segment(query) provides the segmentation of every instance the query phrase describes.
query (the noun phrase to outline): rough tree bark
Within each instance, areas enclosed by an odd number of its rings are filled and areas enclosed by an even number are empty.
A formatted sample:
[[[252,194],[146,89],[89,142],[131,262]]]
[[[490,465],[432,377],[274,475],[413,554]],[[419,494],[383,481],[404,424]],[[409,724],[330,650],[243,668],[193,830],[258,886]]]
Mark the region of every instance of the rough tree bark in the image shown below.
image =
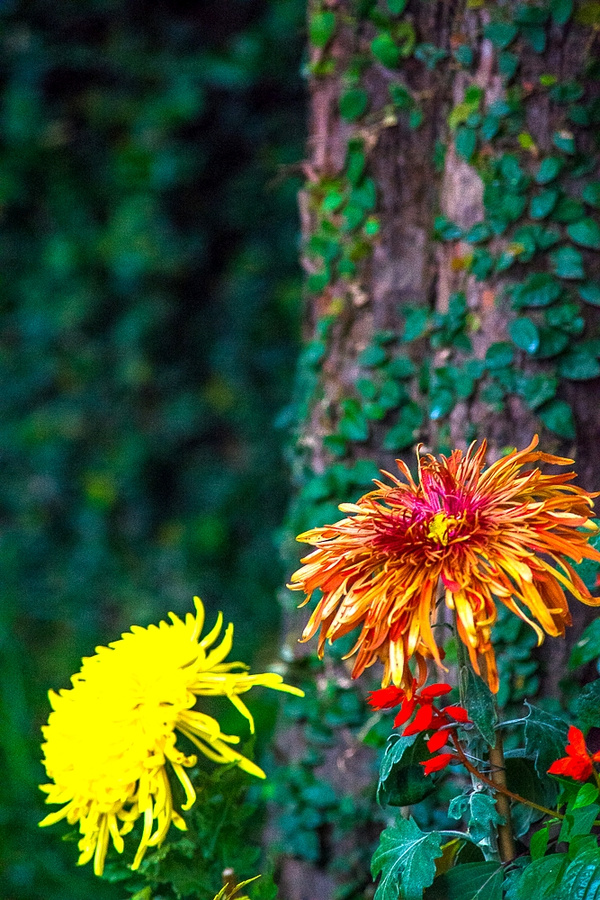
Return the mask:
[[[600,487],[600,373],[591,362],[582,379],[573,368],[582,341],[587,360],[597,353],[598,311],[576,291],[582,284],[598,285],[600,243],[593,227],[594,203],[568,210],[563,197],[594,199],[594,189],[585,186],[598,176],[598,73],[594,67],[598,30],[591,4],[562,2],[496,3],[413,0],[409,2],[312,0],[309,15],[313,44],[310,49],[310,136],[306,165],[307,185],[300,198],[306,272],[315,280],[325,265],[310,243],[325,219],[349,241],[347,205],[325,200],[330,192],[353,191],[346,179],[349,141],[362,146],[377,192],[378,231],[366,252],[356,254],[356,270],[342,277],[333,263],[319,288],[307,294],[304,331],[307,342],[320,335],[319,326],[329,316],[331,324],[298,441],[304,470],[322,476],[333,463],[368,458],[392,472],[399,455],[412,465],[418,441],[436,453],[441,446],[465,447],[473,437],[488,439],[490,461],[508,446],[524,447],[537,432],[545,449],[575,458],[582,485],[589,489]],[[382,330],[397,336],[401,352],[431,373],[428,385],[421,377],[404,383],[413,402],[425,408],[422,423],[415,425],[413,446],[384,450],[394,409],[369,421],[368,434],[347,442],[336,459],[327,440],[344,417],[344,401],[357,395],[357,379],[366,372],[360,357]],[[514,346],[507,326],[517,317],[529,317],[544,341],[556,334],[541,295],[519,305],[505,287],[522,284],[535,272],[550,273],[560,287],[559,303],[568,302],[567,344],[554,356],[531,347]],[[504,388],[491,395],[485,379],[496,380],[494,364],[481,375],[471,393],[460,391],[441,411],[431,408],[439,370],[475,359],[485,362],[490,346],[513,347],[517,382],[503,370]],[[325,900],[343,880],[328,865],[288,858],[281,867],[281,895],[288,900]],[[431,324],[418,339],[404,342],[407,305],[444,318],[457,291],[466,297],[465,327],[472,346],[431,341]],[[342,759],[347,790],[350,779],[364,786],[370,753],[346,731],[338,745],[328,749],[319,773],[337,783]],[[542,651],[542,692],[555,695],[568,654],[568,642],[547,642]],[[539,374],[552,379],[551,369],[559,371],[556,397],[530,403],[518,380]],[[514,231],[525,226],[553,229],[558,236],[552,249],[528,248],[529,237]],[[559,158],[563,181],[546,181],[535,174],[546,157]],[[506,154],[515,158],[522,174],[498,182],[494,168]],[[287,647],[293,648],[306,615],[287,609]],[[356,115],[343,106],[345,95],[365,90],[369,105]],[[497,262],[483,274],[474,264],[474,249],[484,245]],[[538,202],[562,205],[561,217],[530,206],[533,196],[558,189]],[[572,404],[577,438],[569,437],[571,427],[548,414],[569,415],[556,399]],[[523,195],[508,212],[505,227],[493,201]],[[493,221],[485,245],[468,236],[473,226]],[[591,612],[578,605],[575,614],[575,635]],[[390,101],[390,85],[401,85],[399,105]],[[385,53],[385,33],[401,51]],[[290,760],[284,741],[279,743],[281,758]],[[571,229],[578,216],[587,227]],[[539,416],[554,424],[554,431],[545,427]]]

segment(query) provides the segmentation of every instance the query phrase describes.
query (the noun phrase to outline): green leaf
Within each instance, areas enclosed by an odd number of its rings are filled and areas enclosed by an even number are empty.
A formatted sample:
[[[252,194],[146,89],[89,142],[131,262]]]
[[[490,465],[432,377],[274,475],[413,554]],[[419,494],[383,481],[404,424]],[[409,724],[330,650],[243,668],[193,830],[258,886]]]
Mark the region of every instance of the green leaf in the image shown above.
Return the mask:
[[[586,783],[581,786],[575,799],[572,804],[572,810],[589,806],[597,800],[600,791],[598,787],[589,783]]]
[[[558,838],[559,842],[569,842],[578,836],[588,835],[600,809],[598,804],[592,803],[583,807],[576,808],[570,803],[567,809]]]
[[[484,31],[484,37],[490,40],[494,47],[503,50],[509,46],[518,34],[518,27],[506,23],[493,23],[485,26]]]
[[[577,381],[588,380],[600,376],[600,365],[594,355],[589,351],[574,348],[572,351],[564,355],[560,360],[558,368],[559,376],[565,379]]]
[[[564,25],[570,18],[572,16],[574,4],[574,0],[550,0],[550,8],[553,22],[559,26]]]
[[[391,377],[403,380],[412,377],[415,373],[415,365],[407,356],[397,356],[390,361],[386,367],[385,372]]]
[[[499,369],[511,365],[514,359],[514,348],[507,342],[497,342],[490,345],[487,350],[485,356],[486,367],[491,370]]]
[[[594,661],[600,657],[600,618],[597,618],[589,625],[585,629],[580,639],[574,646],[571,652],[569,660],[569,669],[572,670],[578,667]],[[597,574],[598,571],[598,564],[591,561],[584,561],[591,563],[594,567]],[[581,574],[578,569],[578,574]]]
[[[488,278],[494,266],[494,259],[490,252],[484,248],[475,248],[469,267],[469,271],[473,274],[478,281],[483,281]]]
[[[510,890],[507,896],[507,900],[545,900],[556,899],[555,890],[558,879],[566,859],[566,853],[555,853],[534,861],[523,869],[521,875],[512,882]]]
[[[335,32],[336,26],[336,17],[334,12],[327,10],[314,13],[310,18],[309,35],[310,41],[315,47],[324,48],[332,37]]]
[[[562,159],[558,157],[546,157],[541,163],[534,177],[537,184],[546,184],[554,180],[560,172],[564,164]]]
[[[520,317],[511,321],[508,326],[508,332],[515,345],[528,353],[535,353],[539,347],[540,341],[540,337],[538,329],[534,322],[529,317]]]
[[[527,307],[542,307],[547,306],[559,298],[562,292],[562,285],[553,276],[547,273],[533,273],[522,282],[512,287],[512,304],[515,309]]]
[[[433,420],[437,420],[449,414],[455,406],[455,396],[451,390],[445,388],[441,388],[434,391],[430,397],[429,410],[429,418]]]
[[[531,200],[529,210],[529,214],[532,219],[542,219],[549,215],[556,204],[559,196],[559,191],[556,189],[547,189],[534,196]]]
[[[380,768],[377,799],[381,806],[406,806],[418,803],[434,791],[436,781],[430,776],[425,776],[423,766],[419,764],[431,755],[427,749],[425,736],[422,734],[405,737],[393,732],[388,738]]]
[[[345,167],[346,175],[351,185],[357,186],[363,175],[366,164],[366,155],[360,146],[350,147],[346,160]]]
[[[561,151],[567,154],[571,155],[575,153],[575,142],[573,134],[565,129],[560,131],[554,132],[552,139],[554,146]]]
[[[460,44],[453,52],[453,57],[460,65],[466,68],[470,68],[473,63],[473,49],[467,44]]]
[[[556,783],[548,778],[540,779],[535,766],[534,760],[527,758],[523,749],[519,748],[505,753],[506,776],[512,790],[536,804],[552,808],[556,805],[558,790]],[[520,837],[528,832],[532,824],[540,819],[542,814],[534,808],[523,804],[517,804],[513,807],[512,816],[512,822],[516,837]]]
[[[600,678],[596,680],[586,685],[580,692],[575,705],[575,710],[581,727],[586,730],[591,727],[600,727]]]
[[[558,381],[556,377],[540,373],[530,376],[524,376],[521,381],[519,387],[519,392],[522,396],[528,408],[534,410],[555,396],[558,385]]]
[[[524,701],[530,711],[525,720],[525,753],[534,761],[536,769],[540,777],[544,779],[551,764],[557,759],[563,756],[567,740],[568,725],[561,719]]]
[[[561,353],[570,343],[568,334],[564,330],[555,328],[540,328],[540,345],[535,355],[538,359],[548,359]]]
[[[383,346],[372,344],[366,348],[358,355],[357,360],[358,364],[363,367],[376,367],[381,365],[387,361],[387,352]]]
[[[506,51],[498,53],[498,70],[501,76],[506,80],[510,80],[516,75],[520,60],[519,55]]]
[[[583,301],[584,299],[586,303],[591,303],[592,306],[600,306],[600,282],[596,281],[587,281],[583,284],[577,285],[577,292]]]
[[[387,0],[387,4],[390,11],[393,15],[401,15],[404,11],[407,4],[408,0]]]
[[[552,214],[552,219],[558,222],[563,223],[574,222],[580,219],[584,216],[585,210],[583,204],[572,197],[565,196],[561,198]]]
[[[547,428],[562,437],[569,439],[574,439],[576,435],[575,426],[571,408],[567,402],[562,400],[555,399],[544,405],[538,410],[539,418]]]
[[[455,866],[435,879],[434,884],[425,892],[425,900],[502,900],[503,868],[496,862],[476,862],[460,864]]]
[[[597,208],[600,208],[600,181],[587,182],[582,191],[582,199],[588,204]]]
[[[486,743],[493,748],[496,742],[495,727],[497,720],[496,708],[494,698],[485,682],[472,670],[470,666],[466,665],[461,667],[459,675],[461,687],[461,695],[464,699],[464,704],[472,721]]]
[[[477,243],[489,240],[492,234],[490,229],[486,222],[478,222],[469,229],[464,236],[464,240],[470,243]]]
[[[596,846],[585,847],[584,851],[577,853],[570,862],[560,880],[559,887],[561,900],[566,897],[570,900],[596,900],[600,892],[600,849]]]
[[[423,307],[408,308],[405,312],[405,324],[402,338],[406,343],[417,339],[423,336],[426,332],[429,326],[429,312],[427,308]]]
[[[593,219],[588,216],[578,221],[567,225],[567,232],[573,241],[585,247],[593,249],[600,249],[600,225]]]
[[[339,101],[339,108],[341,117],[348,122],[354,121],[364,114],[368,105],[368,94],[363,88],[351,88],[342,94]]]
[[[532,835],[530,842],[530,853],[533,861],[545,855],[549,839],[549,826],[545,825]]]
[[[393,83],[388,86],[388,91],[393,104],[402,110],[408,110],[415,106],[415,102],[411,94],[403,84],[399,83]]]
[[[388,68],[395,68],[400,60],[400,49],[392,37],[388,32],[382,32],[373,39],[371,46],[371,50],[376,59]]]
[[[569,246],[562,246],[553,251],[550,255],[554,273],[558,276],[565,279],[580,279],[585,277],[583,266],[583,258],[580,252],[574,248]]]
[[[464,126],[460,126],[457,130],[456,134],[455,143],[456,152],[458,156],[468,162],[470,161],[475,151],[477,143],[477,134],[475,129]]]
[[[343,413],[338,424],[337,429],[338,434],[347,440],[361,442],[367,440],[369,435],[369,424],[358,402],[352,398],[342,400],[340,405]]]
[[[373,900],[398,900],[401,891],[402,900],[422,900],[424,889],[433,883],[435,875],[435,860],[442,855],[441,845],[443,838],[440,833],[423,833],[413,819],[400,819],[382,832],[379,845],[372,859],[371,871],[374,878],[382,874]]]
[[[405,449],[414,443],[424,418],[423,411],[413,400],[401,408],[398,424],[389,429],[383,441],[383,449],[394,451]]]

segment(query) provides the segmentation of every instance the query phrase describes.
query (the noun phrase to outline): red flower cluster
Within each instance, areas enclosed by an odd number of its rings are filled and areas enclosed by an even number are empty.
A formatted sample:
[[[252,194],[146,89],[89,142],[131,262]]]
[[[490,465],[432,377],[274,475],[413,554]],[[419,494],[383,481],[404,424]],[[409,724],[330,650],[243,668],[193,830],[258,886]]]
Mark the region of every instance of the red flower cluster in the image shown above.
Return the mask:
[[[577,781],[584,782],[588,780],[594,771],[593,762],[600,762],[600,752],[590,755],[586,747],[583,732],[574,726],[570,726],[568,733],[568,743],[566,749],[567,756],[555,761],[547,771],[551,774],[564,775],[572,778]]]
[[[433,731],[427,742],[427,748],[432,753],[436,753],[446,745],[449,731],[453,730],[457,724],[469,721],[467,712],[461,705],[451,705],[439,710],[434,703],[434,699],[449,693],[453,689],[449,684],[441,683],[431,685],[420,690],[416,689],[415,680],[410,698],[402,688],[391,686],[371,692],[367,701],[373,709],[390,709],[400,704],[400,710],[394,720],[394,728],[405,724],[417,709],[414,719],[402,732],[403,737],[427,731]],[[452,752],[441,753],[422,763],[426,775],[444,768],[457,756]]]

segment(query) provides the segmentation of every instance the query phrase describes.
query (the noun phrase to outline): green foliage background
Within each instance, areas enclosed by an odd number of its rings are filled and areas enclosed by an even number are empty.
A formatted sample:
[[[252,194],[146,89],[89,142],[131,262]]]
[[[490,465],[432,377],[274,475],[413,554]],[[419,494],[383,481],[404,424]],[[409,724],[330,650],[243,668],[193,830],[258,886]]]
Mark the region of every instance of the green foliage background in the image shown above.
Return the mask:
[[[274,535],[288,498],[281,452],[283,430],[272,426],[290,398],[299,316],[295,194],[297,184],[286,167],[302,158],[303,98],[299,75],[304,10],[301,0],[228,0],[228,4],[107,0],[5,2],[1,4],[0,209],[2,215],[0,329],[0,570],[3,578],[0,611],[0,897],[10,900],[123,896],[118,890],[74,866],[76,847],[60,843],[56,830],[37,830],[42,807],[39,729],[47,714],[46,689],[63,687],[83,656],[129,627],[190,610],[194,592],[204,597],[211,620],[219,608],[236,623],[238,656],[268,662],[278,623],[274,592],[281,578]]]

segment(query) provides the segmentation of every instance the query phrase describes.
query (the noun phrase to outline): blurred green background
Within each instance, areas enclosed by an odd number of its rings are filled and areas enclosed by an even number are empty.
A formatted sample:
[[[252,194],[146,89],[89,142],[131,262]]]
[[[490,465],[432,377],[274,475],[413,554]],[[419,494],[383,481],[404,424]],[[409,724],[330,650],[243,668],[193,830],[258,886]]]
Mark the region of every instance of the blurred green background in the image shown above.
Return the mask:
[[[47,689],[65,687],[81,659],[134,623],[144,624],[190,610],[194,592],[206,601],[209,623],[219,608],[236,623],[236,656],[268,665],[277,642],[278,610],[274,595],[282,579],[275,535],[289,496],[282,454],[299,329],[296,194],[304,134],[304,97],[299,73],[303,39],[304,0],[242,0],[181,2],[124,0],[2,0],[0,7],[1,72],[0,121],[1,306],[0,351],[0,625],[0,896],[2,900],[112,898],[123,894],[74,865],[76,847],[60,842],[60,828],[39,830],[36,823],[44,813],[39,729],[48,714]]]

